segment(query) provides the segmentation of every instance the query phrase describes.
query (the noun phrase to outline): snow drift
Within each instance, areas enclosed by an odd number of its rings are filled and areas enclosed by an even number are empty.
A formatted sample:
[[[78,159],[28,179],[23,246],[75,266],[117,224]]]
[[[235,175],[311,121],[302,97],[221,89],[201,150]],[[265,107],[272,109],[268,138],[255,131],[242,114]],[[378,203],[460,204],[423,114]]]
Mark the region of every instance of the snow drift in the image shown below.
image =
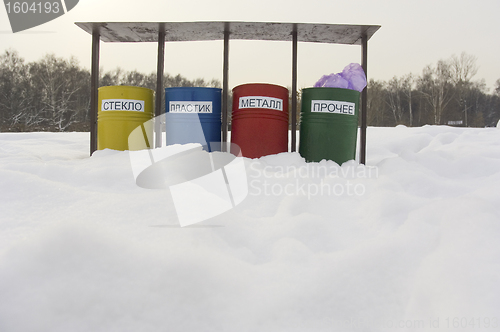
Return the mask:
[[[0,331],[205,331],[305,331],[468,330],[500,330],[500,288],[500,130],[440,127],[398,128],[368,128],[367,167],[351,161],[340,166],[328,161],[306,164],[296,152],[245,160],[249,191],[246,200],[228,212],[192,226],[180,228],[168,189],[142,189],[135,182],[127,152],[105,150],[88,157],[88,133],[0,133]],[[188,159],[195,162],[202,151],[195,151]],[[204,204],[193,200],[193,208]]]

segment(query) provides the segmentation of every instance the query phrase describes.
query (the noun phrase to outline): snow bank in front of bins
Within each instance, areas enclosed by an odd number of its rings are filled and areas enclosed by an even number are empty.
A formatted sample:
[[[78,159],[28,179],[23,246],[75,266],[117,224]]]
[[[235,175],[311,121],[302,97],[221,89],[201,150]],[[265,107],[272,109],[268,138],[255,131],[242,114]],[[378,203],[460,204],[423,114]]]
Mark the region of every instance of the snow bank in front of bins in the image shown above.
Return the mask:
[[[105,150],[88,157],[88,133],[0,133],[0,331],[240,331],[327,331],[446,330],[458,321],[471,331],[480,325],[492,331],[499,330],[500,220],[500,133],[497,129],[472,129],[431,126],[413,128],[400,127],[392,128],[368,128],[367,167],[350,162],[340,166],[328,161],[308,164],[295,152],[244,160],[248,177],[248,196],[237,207],[206,221],[181,229],[167,189],[144,189],[135,184],[128,153]],[[196,150],[187,158],[195,163],[204,153]],[[171,180],[184,181],[179,175],[171,174]],[[202,202],[192,201],[194,210]]]

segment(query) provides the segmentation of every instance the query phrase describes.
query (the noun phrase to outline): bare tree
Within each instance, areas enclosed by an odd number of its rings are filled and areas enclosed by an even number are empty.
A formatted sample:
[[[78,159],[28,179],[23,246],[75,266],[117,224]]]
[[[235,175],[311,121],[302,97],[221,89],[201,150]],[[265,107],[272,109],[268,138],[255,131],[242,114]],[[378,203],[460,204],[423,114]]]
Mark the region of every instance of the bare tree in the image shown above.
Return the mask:
[[[403,123],[403,118],[402,93],[402,80],[396,77],[394,77],[388,82],[387,87],[386,102],[390,109],[393,115],[394,119],[396,125]]]
[[[12,122],[16,123],[24,121],[22,119],[26,117],[25,110],[29,103],[29,99],[27,97],[27,87],[29,83],[28,78],[28,66],[24,63],[24,59],[20,58],[18,52],[13,50],[7,50],[4,54],[0,56],[0,124],[10,123]]]
[[[385,91],[385,83],[381,81],[370,79],[368,83],[367,90],[367,121],[370,126],[384,126],[385,124],[384,115],[385,117],[385,103],[384,99]]]
[[[406,96],[408,106],[409,120],[409,125],[413,127],[413,108],[412,106],[413,100],[412,96],[415,83],[415,79],[413,75],[411,73],[409,74],[404,76],[401,80],[401,85],[403,94]]]
[[[419,92],[423,95],[431,109],[433,116],[433,120],[434,124],[441,124],[442,116],[448,105],[453,98],[453,89],[450,65],[449,61],[439,60],[436,67],[426,66],[423,71],[422,75],[418,81]]]
[[[450,60],[450,71],[451,77],[455,84],[459,84],[462,82],[470,82],[472,78],[477,74],[478,68],[477,63],[476,65],[477,59],[475,56],[462,52],[460,56],[453,55]]]
[[[111,71],[105,73],[104,75],[100,74],[100,81],[99,79],[100,86],[109,86],[120,85],[123,79],[124,73],[122,69],[118,67],[117,68]]]
[[[31,65],[30,72],[33,86],[42,92],[40,102],[34,111],[38,118],[42,118],[46,120],[49,126],[55,126],[59,131],[63,131],[75,121],[78,115],[77,94],[80,90],[85,89],[88,80],[81,80],[82,71],[79,67],[76,59],[72,57],[69,61],[64,59],[55,57],[55,55],[47,55],[40,61]]]
[[[468,112],[471,106],[468,106],[467,99],[472,93],[473,88],[471,79],[476,75],[478,68],[476,63],[477,59],[475,56],[467,54],[463,51],[460,56],[453,55],[450,60],[451,77],[455,85],[457,102],[464,115],[465,126],[468,126]]]

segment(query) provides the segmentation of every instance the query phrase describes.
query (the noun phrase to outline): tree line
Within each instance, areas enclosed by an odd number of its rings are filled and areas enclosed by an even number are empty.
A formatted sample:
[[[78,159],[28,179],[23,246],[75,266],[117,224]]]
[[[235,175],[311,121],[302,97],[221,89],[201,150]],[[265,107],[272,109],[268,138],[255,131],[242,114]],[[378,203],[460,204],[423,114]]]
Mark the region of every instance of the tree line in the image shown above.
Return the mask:
[[[7,50],[0,57],[0,131],[89,131],[90,125],[90,71],[81,67],[75,58],[66,59],[57,57],[52,54],[48,54],[38,61],[27,63],[15,50]],[[135,71],[126,71],[119,68],[106,72],[100,72],[99,86],[122,85],[139,86],[156,90],[156,72],[148,75]],[[203,79],[190,80],[180,75],[173,76],[168,74],[164,74],[164,87],[220,87],[221,83],[217,80],[207,81]]]
[[[495,89],[489,94],[483,80],[473,80],[478,70],[477,59],[473,56],[463,53],[445,60],[439,60],[436,65],[427,65],[420,75],[409,74],[386,81],[371,79],[368,84],[368,96],[367,105],[369,126],[393,126],[401,124],[409,126],[421,126],[426,124],[453,125],[475,127],[494,126],[500,118],[500,78],[496,83]],[[15,50],[7,50],[0,57],[0,131],[88,131],[90,119],[90,71],[81,67],[75,58],[66,59],[50,54],[37,61],[27,63]],[[119,85],[130,85],[156,89],[156,73],[144,74],[137,71],[126,71],[119,68],[111,71],[100,73],[100,86]],[[220,81],[216,80],[207,81],[203,79],[189,80],[180,75],[173,76],[164,73],[164,87],[221,87]],[[231,101],[227,107],[231,108]]]
[[[367,116],[369,126],[393,126],[401,124],[408,126],[421,126],[426,124],[476,127],[495,126],[500,118],[500,78],[496,82],[494,91],[490,95],[483,80],[473,80],[478,70],[477,60],[474,56],[463,53],[458,56],[454,55],[447,59],[438,61],[436,65],[429,65],[425,67],[420,75],[407,74],[401,77],[394,77],[388,81],[370,80],[368,86]]]

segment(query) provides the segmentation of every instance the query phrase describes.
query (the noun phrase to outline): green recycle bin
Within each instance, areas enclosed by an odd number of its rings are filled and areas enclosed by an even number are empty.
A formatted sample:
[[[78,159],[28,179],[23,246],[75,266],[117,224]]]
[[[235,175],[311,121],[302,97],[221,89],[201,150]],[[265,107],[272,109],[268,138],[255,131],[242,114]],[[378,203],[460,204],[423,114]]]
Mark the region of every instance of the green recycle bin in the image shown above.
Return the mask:
[[[357,136],[360,92],[348,89],[323,87],[316,88],[306,88],[302,90],[301,116],[299,154],[308,162],[318,162],[324,159],[333,161],[340,165],[349,160],[355,159]]]

